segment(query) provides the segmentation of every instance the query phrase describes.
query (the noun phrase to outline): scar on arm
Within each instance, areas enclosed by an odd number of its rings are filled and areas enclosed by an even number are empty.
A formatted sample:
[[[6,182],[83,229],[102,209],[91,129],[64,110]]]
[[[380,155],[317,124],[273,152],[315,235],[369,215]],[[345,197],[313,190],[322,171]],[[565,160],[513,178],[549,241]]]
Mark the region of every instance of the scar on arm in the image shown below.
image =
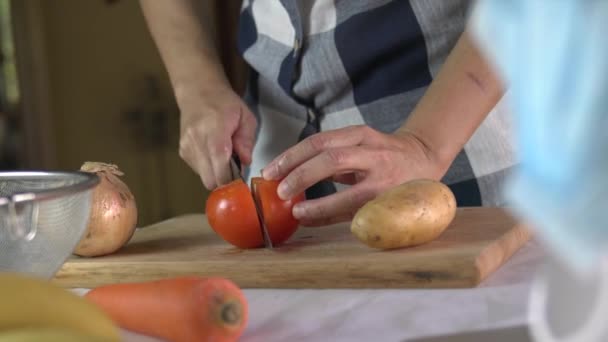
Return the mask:
[[[486,90],[484,84],[478,76],[474,73],[470,71],[467,71],[466,74],[467,78],[473,82],[473,83],[479,87],[479,89],[483,91],[484,93]]]

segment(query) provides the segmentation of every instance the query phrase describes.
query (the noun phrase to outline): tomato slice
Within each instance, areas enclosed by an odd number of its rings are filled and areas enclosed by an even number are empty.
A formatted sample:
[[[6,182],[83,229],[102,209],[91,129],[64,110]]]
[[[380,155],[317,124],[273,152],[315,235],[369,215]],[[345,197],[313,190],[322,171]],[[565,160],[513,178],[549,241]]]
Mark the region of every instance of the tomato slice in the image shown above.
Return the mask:
[[[297,229],[299,225],[299,221],[294,218],[292,214],[292,209],[294,205],[304,199],[304,194],[297,196],[285,201],[279,198],[277,193],[277,189],[280,182],[275,180],[265,180],[261,177],[253,177],[251,181],[251,187],[253,195],[257,197],[262,209],[262,216],[270,238],[274,244],[280,244],[290,238]]]
[[[206,203],[206,213],[208,221],[213,230],[226,241],[239,248],[254,248],[263,246],[263,239],[259,220],[253,199],[249,189],[245,183],[240,179],[219,187],[213,190],[209,196]]]

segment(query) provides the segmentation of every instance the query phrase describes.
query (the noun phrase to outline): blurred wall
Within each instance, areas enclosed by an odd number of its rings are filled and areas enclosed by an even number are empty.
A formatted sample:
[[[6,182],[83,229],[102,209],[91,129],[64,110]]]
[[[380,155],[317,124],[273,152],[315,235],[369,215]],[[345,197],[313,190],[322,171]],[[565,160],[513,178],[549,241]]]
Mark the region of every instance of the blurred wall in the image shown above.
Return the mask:
[[[61,169],[78,169],[84,161],[101,161],[117,164],[126,174],[123,178],[132,190],[138,202],[140,225],[146,225],[168,217],[190,212],[203,212],[206,194],[199,179],[178,156],[178,115],[165,71],[148,31],[136,0],[54,0],[42,2],[42,16],[49,73],[49,85],[54,127],[48,127],[55,131],[57,165]],[[155,137],[167,133],[168,141],[163,147]],[[160,92],[147,91],[147,84],[157,85]],[[168,113],[164,118],[152,120],[154,113]],[[166,120],[163,125],[168,131],[159,131],[158,120]]]

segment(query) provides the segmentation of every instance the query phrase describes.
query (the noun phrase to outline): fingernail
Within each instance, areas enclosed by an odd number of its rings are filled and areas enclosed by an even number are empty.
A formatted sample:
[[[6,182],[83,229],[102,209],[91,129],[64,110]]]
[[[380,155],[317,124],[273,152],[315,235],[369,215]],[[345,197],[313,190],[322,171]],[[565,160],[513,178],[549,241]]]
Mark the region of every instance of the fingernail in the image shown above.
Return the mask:
[[[288,185],[285,181],[284,181],[280,183],[277,190],[278,195],[282,200],[286,200],[289,199],[290,193],[290,189]]]
[[[293,207],[292,212],[292,216],[293,214],[294,218],[299,220],[302,219],[305,213],[305,210],[303,205],[297,204]]]
[[[277,176],[277,168],[272,165],[270,165],[268,166],[262,170],[262,177],[267,180],[272,180],[276,178]]]

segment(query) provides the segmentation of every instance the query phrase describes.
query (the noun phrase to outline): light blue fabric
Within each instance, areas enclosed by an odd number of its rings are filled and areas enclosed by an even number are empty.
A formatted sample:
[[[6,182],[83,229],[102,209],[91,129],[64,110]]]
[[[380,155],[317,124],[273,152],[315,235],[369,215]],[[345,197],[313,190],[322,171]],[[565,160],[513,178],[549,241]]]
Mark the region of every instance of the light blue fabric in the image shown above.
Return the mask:
[[[473,16],[473,31],[484,50],[491,58],[506,81],[517,128],[516,136],[521,165],[505,192],[515,211],[533,224],[540,237],[570,265],[582,267],[590,266],[603,252],[608,253],[608,0],[479,0]]]

